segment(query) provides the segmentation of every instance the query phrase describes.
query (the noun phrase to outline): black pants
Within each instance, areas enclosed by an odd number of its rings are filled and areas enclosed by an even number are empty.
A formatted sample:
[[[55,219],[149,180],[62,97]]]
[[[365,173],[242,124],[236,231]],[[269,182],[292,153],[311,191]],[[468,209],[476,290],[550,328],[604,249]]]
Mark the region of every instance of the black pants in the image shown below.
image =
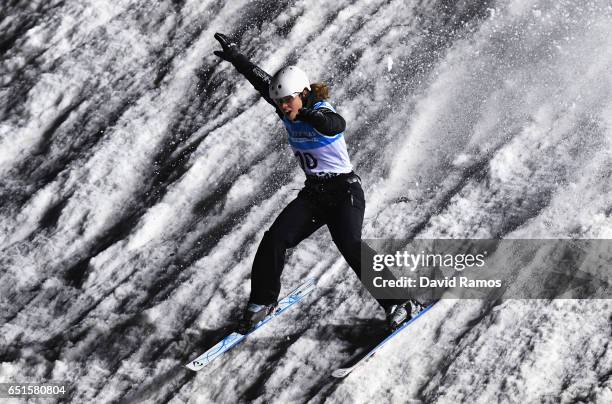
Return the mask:
[[[327,225],[335,244],[354,272],[360,277],[361,271],[362,247],[364,251],[364,256],[372,256],[376,253],[361,240],[361,236],[365,205],[364,194],[357,174],[352,173],[321,181],[307,180],[305,186],[294,200],[287,205],[264,235],[256,254],[252,269],[250,302],[261,304],[276,304],[281,288],[280,280],[284,265],[286,249],[294,247],[322,226]],[[395,299],[376,299],[385,308],[399,302]]]

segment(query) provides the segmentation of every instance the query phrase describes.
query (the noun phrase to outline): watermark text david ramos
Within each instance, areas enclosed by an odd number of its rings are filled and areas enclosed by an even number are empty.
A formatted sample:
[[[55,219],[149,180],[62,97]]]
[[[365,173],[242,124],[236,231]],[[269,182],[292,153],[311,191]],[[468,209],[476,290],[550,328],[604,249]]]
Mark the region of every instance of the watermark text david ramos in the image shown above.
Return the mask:
[[[430,299],[448,298],[529,299],[573,298],[577,299],[612,298],[612,288],[608,271],[612,264],[612,240],[582,240],[486,239],[370,239],[363,242],[361,254],[362,263],[361,280],[374,297],[386,299],[407,299],[429,294]]]
[[[459,287],[464,288],[498,288],[502,287],[502,280],[498,279],[471,279],[465,276],[457,277],[446,277],[443,279],[433,279],[423,276],[417,278],[401,277],[394,279],[385,279],[380,276],[373,278],[373,286],[379,288],[384,288],[388,287],[395,288],[455,288]]]

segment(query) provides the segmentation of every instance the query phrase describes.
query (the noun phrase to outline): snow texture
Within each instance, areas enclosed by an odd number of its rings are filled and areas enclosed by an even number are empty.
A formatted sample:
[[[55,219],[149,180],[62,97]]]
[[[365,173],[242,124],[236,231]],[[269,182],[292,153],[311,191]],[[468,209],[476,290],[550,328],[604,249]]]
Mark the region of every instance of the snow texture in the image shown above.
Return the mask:
[[[608,300],[443,301],[361,368],[340,381],[329,376],[361,346],[379,335],[383,313],[361,287],[323,228],[290,252],[283,278],[283,294],[307,277],[319,278],[319,287],[307,303],[284,315],[211,366],[195,374],[181,366],[221,338],[229,318],[238,314],[248,298],[250,265],[263,232],[304,181],[273,110],[230,65],[212,54],[220,48],[212,36],[219,31],[236,39],[241,50],[270,74],[285,64],[298,63],[314,80],[330,84],[333,103],[346,120],[348,149],[367,195],[364,237],[529,238],[612,238],[612,4],[607,0],[525,0],[493,1],[404,0],[272,1],[16,0],[4,2],[0,15],[0,382],[69,380],[72,402],[266,403],[321,402],[540,403],[612,402],[612,306]]]

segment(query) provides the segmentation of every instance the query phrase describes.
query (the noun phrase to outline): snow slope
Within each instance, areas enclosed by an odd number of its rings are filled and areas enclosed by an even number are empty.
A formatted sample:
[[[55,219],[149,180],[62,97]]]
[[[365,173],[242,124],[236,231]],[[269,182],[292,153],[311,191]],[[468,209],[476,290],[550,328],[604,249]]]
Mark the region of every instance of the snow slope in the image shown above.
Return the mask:
[[[270,74],[285,63],[298,63],[315,80],[330,83],[333,103],[347,121],[347,141],[354,166],[363,179],[367,203],[364,237],[526,238],[612,238],[612,6],[609,1],[513,0],[503,2],[426,0],[252,1],[34,1],[14,0],[0,9],[0,381],[70,380],[73,384],[72,402],[411,402],[464,403],[612,402],[612,308],[609,300],[443,301],[368,364],[341,381],[328,376],[362,344],[376,336],[383,315],[334,248],[324,228],[289,254],[283,281],[287,291],[308,275],[319,278],[319,287],[309,303],[285,315],[216,364],[196,374],[180,367],[222,336],[228,317],[239,313],[248,296],[250,264],[263,231],[304,182],[274,111],[231,66],[212,55],[219,47],[212,34],[220,31],[238,39],[241,50]]]

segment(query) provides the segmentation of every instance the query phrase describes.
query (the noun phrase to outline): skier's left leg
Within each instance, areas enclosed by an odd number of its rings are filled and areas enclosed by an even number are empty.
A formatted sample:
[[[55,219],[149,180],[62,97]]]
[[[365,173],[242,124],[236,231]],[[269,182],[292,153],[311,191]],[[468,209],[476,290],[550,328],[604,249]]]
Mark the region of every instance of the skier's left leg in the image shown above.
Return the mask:
[[[327,224],[334,242],[349,265],[362,281],[362,258],[365,265],[371,265],[376,253],[368,244],[362,241],[361,237],[363,220],[365,208],[365,200],[363,191],[359,182],[354,182],[349,185],[348,193],[343,193],[341,199],[337,201],[337,204],[329,216]],[[380,305],[387,311],[393,306],[404,302],[407,299],[401,299],[401,296],[389,295],[388,297],[382,298],[376,298]],[[392,279],[392,275],[389,270],[385,268],[381,274],[387,279]],[[365,285],[367,289],[371,292],[369,285]]]

